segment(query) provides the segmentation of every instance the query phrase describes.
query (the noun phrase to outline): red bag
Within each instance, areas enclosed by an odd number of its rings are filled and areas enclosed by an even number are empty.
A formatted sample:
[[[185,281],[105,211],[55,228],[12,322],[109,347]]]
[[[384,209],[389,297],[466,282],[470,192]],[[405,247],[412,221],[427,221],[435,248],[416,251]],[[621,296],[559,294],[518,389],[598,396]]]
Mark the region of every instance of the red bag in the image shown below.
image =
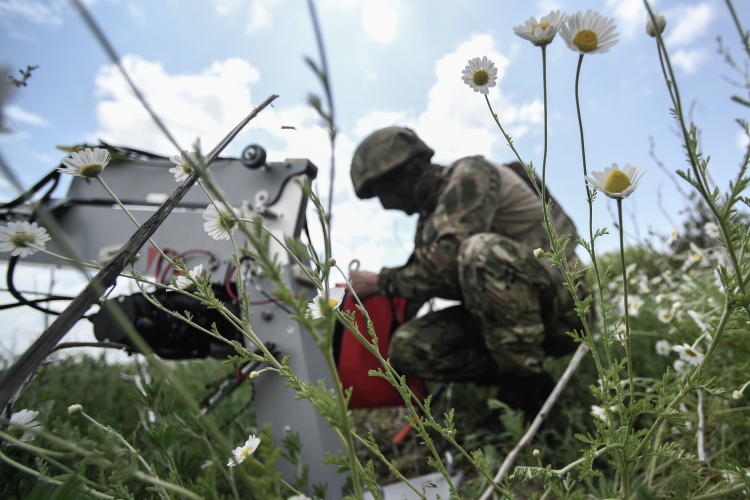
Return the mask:
[[[345,390],[353,386],[349,408],[354,409],[402,406],[404,402],[398,391],[386,380],[380,377],[369,376],[368,372],[382,367],[378,359],[370,353],[348,329],[344,328],[338,361],[338,371],[341,382]],[[388,359],[388,350],[391,333],[405,321],[404,315],[407,301],[403,298],[389,298],[377,295],[366,299],[363,303],[372,321],[378,341],[379,352],[383,358]],[[351,293],[347,292],[342,308],[345,311],[355,311],[355,321],[359,330],[366,339],[370,340],[364,315],[356,307],[356,303]],[[422,380],[407,377],[407,384],[417,398],[422,402],[425,398],[425,388]]]

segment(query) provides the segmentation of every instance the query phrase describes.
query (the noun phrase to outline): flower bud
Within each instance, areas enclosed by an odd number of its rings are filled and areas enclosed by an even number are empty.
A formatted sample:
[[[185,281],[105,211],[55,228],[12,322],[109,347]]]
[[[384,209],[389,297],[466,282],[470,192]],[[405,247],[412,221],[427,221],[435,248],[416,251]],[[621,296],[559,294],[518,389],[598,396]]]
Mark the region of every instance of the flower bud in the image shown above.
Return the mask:
[[[540,451],[538,449],[534,449],[532,453],[532,455],[536,458],[538,458],[540,455]]]
[[[251,371],[251,372],[249,375],[250,380],[255,380],[259,377],[259,373],[256,371]]]
[[[538,259],[541,259],[544,254],[544,251],[540,248],[538,248],[533,251],[534,256]]]
[[[732,398],[735,400],[738,400],[742,398],[743,397],[743,393],[739,391],[735,390],[732,394]]]
[[[67,410],[70,416],[71,415],[78,415],[83,412],[83,408],[82,405],[78,404],[74,404],[74,405],[69,406]]]
[[[658,11],[654,11],[654,18],[656,22],[656,26],[659,34],[663,33],[667,22],[664,16],[658,14]],[[646,27],[646,32],[652,37],[656,37],[657,33],[655,29],[650,16],[649,15]]]
[[[140,258],[140,253],[136,253],[130,260],[130,264],[135,264]]]
[[[336,260],[335,258],[331,258],[328,260],[328,264],[330,267],[334,267],[336,264]]]

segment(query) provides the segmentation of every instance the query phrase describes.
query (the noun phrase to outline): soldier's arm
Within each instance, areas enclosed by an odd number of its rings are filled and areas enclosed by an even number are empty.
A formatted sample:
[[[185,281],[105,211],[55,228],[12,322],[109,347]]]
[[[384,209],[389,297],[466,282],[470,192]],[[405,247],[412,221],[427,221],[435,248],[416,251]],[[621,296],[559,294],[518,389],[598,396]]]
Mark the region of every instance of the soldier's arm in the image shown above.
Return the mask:
[[[500,174],[493,165],[480,157],[469,157],[458,161],[450,178],[440,197],[428,230],[434,229],[434,235],[426,245],[416,248],[406,264],[396,268],[382,268],[378,278],[378,292],[388,296],[400,296],[412,299],[427,299],[433,297],[460,299],[457,260],[461,243],[470,236],[490,230],[497,204],[497,195],[500,185]]]

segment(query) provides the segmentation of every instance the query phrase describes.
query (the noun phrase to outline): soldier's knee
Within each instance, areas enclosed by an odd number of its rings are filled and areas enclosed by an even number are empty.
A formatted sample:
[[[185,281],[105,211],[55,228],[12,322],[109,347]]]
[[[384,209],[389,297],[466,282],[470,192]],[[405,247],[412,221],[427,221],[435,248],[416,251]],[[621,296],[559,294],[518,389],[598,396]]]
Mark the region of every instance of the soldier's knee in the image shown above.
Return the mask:
[[[389,351],[389,362],[400,374],[411,375],[418,358],[414,352],[413,332],[407,328],[401,327],[395,331],[390,340]]]
[[[460,245],[458,258],[459,266],[464,265],[473,265],[486,262],[488,257],[493,253],[493,248],[497,246],[502,248],[505,241],[510,239],[495,233],[477,233],[465,239]],[[506,258],[505,252],[501,250],[495,258]]]

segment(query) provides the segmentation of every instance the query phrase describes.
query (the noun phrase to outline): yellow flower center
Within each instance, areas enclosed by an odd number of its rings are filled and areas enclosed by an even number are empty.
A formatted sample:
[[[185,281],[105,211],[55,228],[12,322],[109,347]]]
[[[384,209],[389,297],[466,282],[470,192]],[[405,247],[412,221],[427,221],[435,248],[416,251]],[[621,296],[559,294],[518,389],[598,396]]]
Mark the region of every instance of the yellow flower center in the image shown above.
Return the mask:
[[[10,242],[14,247],[19,248],[25,248],[30,246],[36,244],[37,240],[35,235],[31,233],[25,232],[17,232],[10,237]]]
[[[104,167],[99,163],[92,163],[81,167],[79,172],[80,176],[88,178],[95,177],[102,172]]]
[[[690,348],[686,348],[684,351],[684,353],[691,357],[698,357],[698,355],[695,351]]]
[[[182,166],[182,169],[185,174],[188,175],[192,174],[193,170],[188,162],[184,162]]]
[[[338,301],[334,299],[329,299],[328,302],[329,306],[332,308],[336,307],[338,305]]]
[[[614,193],[622,193],[626,189],[631,186],[631,182],[628,176],[620,170],[615,170],[610,173],[605,182],[604,189],[609,192]]]
[[[232,220],[232,214],[226,210],[222,210],[220,213],[219,224],[225,231],[230,232],[233,230],[236,225],[236,222]]]
[[[489,73],[483,69],[479,69],[474,72],[472,78],[473,83],[478,86],[483,86],[489,82]]]
[[[573,40],[573,44],[577,46],[582,52],[590,52],[596,49],[598,45],[598,39],[597,35],[594,31],[590,30],[581,30],[574,36]]]
[[[537,24],[533,26],[531,30],[532,32],[533,33],[537,27],[541,27],[543,31],[547,29],[546,28],[550,26],[550,24],[549,22],[545,22],[543,23]]]
[[[253,449],[250,447],[248,447],[244,449],[240,455],[239,458],[243,458],[252,453]]]

